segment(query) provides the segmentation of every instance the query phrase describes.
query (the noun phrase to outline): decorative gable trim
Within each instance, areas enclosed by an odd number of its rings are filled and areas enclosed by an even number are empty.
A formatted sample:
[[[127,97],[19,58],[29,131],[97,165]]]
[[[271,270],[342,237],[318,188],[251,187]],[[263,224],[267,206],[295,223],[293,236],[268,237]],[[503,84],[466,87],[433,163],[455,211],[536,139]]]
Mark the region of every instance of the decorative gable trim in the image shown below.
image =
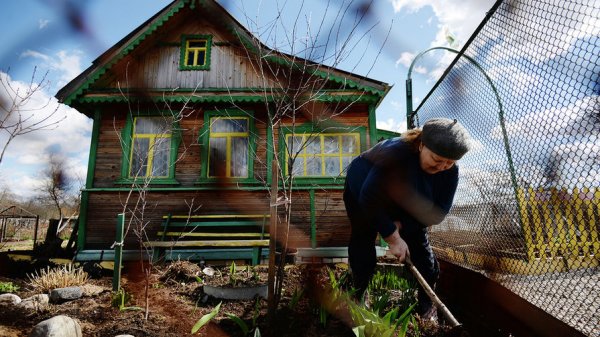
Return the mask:
[[[66,97],[63,102],[64,104],[69,105],[79,96],[86,90],[108,70],[116,63],[136,48],[136,47],[180,10],[185,7],[186,1],[181,1],[176,4],[165,14],[161,16],[146,29],[142,31],[138,37],[130,41],[117,55],[113,57],[105,64],[94,70],[84,82],[83,84],[79,85],[77,89]]]

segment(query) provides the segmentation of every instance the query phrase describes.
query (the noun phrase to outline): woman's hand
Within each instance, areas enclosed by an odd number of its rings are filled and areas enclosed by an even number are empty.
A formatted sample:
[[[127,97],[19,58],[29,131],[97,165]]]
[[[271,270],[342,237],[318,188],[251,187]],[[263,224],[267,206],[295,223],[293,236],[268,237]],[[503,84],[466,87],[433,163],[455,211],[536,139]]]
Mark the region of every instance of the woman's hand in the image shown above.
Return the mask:
[[[384,239],[389,247],[389,253],[392,254],[398,258],[400,262],[405,262],[406,257],[409,253],[408,247],[405,241],[399,235],[398,231],[394,231],[394,233]]]

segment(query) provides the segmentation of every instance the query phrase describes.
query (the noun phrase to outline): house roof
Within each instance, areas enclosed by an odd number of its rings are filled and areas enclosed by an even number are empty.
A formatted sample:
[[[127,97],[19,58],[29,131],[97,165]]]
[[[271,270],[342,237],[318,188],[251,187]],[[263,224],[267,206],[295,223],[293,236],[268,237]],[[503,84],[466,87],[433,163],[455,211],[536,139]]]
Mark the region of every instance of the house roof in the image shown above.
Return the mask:
[[[83,94],[117,62],[129,54],[141,43],[150,36],[187,5],[193,10],[197,6],[201,6],[213,13],[217,13],[221,15],[210,15],[214,19],[218,17],[215,23],[225,28],[238,38],[243,45],[251,52],[262,51],[262,55],[270,55],[263,58],[269,61],[283,64],[292,63],[306,65],[315,65],[313,74],[346,87],[361,90],[379,97],[377,105],[391,88],[387,83],[339,69],[316,63],[308,60],[271,49],[260,42],[222,6],[213,0],[175,0],[146,21],[94,60],[91,66],[57,92],[56,97],[60,102],[69,105],[76,100]]]

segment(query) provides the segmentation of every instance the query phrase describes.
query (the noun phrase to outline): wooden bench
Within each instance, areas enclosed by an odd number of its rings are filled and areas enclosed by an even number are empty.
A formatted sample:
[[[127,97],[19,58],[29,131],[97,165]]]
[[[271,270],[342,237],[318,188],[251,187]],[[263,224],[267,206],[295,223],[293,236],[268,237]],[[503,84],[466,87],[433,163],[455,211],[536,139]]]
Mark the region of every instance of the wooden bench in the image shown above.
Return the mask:
[[[154,260],[157,261],[162,258],[169,259],[188,258],[201,259],[219,259],[223,260],[236,259],[249,259],[254,266],[259,263],[263,248],[269,246],[268,221],[270,215],[256,214],[199,215],[170,215],[163,216],[162,229],[157,234],[157,240],[145,242],[145,247],[152,247],[154,251]],[[165,252],[168,248],[169,255],[165,256]]]

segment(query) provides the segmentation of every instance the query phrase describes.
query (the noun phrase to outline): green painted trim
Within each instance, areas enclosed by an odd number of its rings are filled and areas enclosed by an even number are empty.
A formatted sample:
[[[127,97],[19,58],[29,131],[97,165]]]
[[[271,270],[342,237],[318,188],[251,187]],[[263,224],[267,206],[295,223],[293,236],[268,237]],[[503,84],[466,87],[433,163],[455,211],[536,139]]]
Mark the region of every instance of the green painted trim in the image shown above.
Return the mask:
[[[122,257],[123,241],[125,222],[125,214],[120,212],[117,216],[116,233],[114,252],[114,268],[112,286],[112,291],[118,291],[121,287],[121,271]]]
[[[309,191],[310,207],[310,224],[311,232],[310,236],[311,240],[311,245],[312,249],[317,247],[316,232],[316,216],[315,195],[315,191],[316,190],[312,189]]]
[[[105,87],[103,88],[95,88],[93,93],[109,93],[121,95],[124,92],[133,92],[154,93],[162,95],[166,93],[203,93],[201,92],[212,93],[218,92],[221,93],[245,93],[263,96],[265,92],[271,92],[284,94],[287,92],[281,88],[271,87],[253,87],[231,88],[216,87],[196,88],[154,88],[132,87],[123,87],[119,88]],[[350,91],[337,89],[322,89],[317,92],[325,96],[342,92],[353,92],[357,94],[344,96],[351,96],[355,98],[364,97],[377,98],[371,95],[362,94],[354,90]],[[311,100],[316,99],[315,95],[311,95]]]
[[[132,140],[133,126],[133,119],[131,115],[132,114],[128,114],[123,128],[121,131],[121,135],[120,139],[122,152],[121,174],[119,180],[128,178],[130,165],[130,156]]]
[[[255,95],[232,95],[205,96],[169,95],[174,91],[163,91],[166,95],[147,96],[131,97],[124,97],[123,95],[105,96],[83,97],[76,100],[80,104],[117,103],[124,103],[140,101],[145,101],[175,103],[262,103],[266,101],[269,103],[274,101],[274,96],[270,94],[264,95],[265,89],[262,89],[263,93],[257,91]],[[327,103],[351,103],[374,104],[377,100],[374,96],[364,95],[321,95],[311,100],[313,101]]]
[[[86,190],[82,190],[81,195],[80,210],[78,220],[77,246],[77,251],[81,251],[85,249],[86,235],[86,231],[87,219],[89,203],[89,189],[84,189]]]
[[[96,108],[94,112],[93,125],[91,137],[90,150],[87,173],[86,182],[86,187],[93,187],[93,185],[97,156],[98,142],[100,130],[101,118],[100,108]]]
[[[180,184],[175,178],[176,165],[179,147],[182,140],[182,135],[180,127],[174,112],[170,111],[164,111],[160,113],[150,112],[139,112],[135,114],[127,114],[125,125],[121,132],[122,163],[121,166],[121,176],[114,182],[117,184],[130,184],[134,183],[151,184]],[[162,113],[173,115],[174,119],[172,125],[170,161],[169,166],[169,177],[159,177],[161,178],[143,177],[133,178],[129,177],[131,148],[133,137],[133,123],[134,117],[157,117],[162,116]]]
[[[126,187],[92,188],[83,190],[86,192],[93,193],[118,192],[140,191],[142,190],[152,192],[179,192],[202,191],[268,191],[270,187],[259,184],[262,186],[241,186],[237,184],[231,184],[228,186],[224,186],[221,184],[208,184],[208,185],[189,187],[144,187],[140,186]],[[292,190],[309,190],[317,188],[325,190],[344,190],[344,184],[329,185],[317,184],[310,185],[295,185]]]
[[[301,125],[293,127],[285,126],[281,126],[279,134],[279,158],[281,167],[284,168],[284,172],[287,171],[287,163],[281,163],[286,157],[285,136],[291,134],[297,134],[310,133],[314,134],[341,133],[359,133],[360,145],[360,152],[364,152],[367,148],[366,139],[366,127],[362,126],[348,126],[333,122],[328,122],[321,126],[308,122]],[[345,181],[345,176],[338,175],[334,177],[294,177],[294,181],[295,185],[305,185],[316,186],[341,184],[342,188]],[[326,129],[326,133],[322,131]],[[283,185],[283,181],[279,183]]]
[[[370,105],[368,109],[369,134],[369,148],[374,146],[377,142],[377,136],[376,115],[376,110],[374,106]]]
[[[107,63],[97,69],[89,75],[87,80],[74,91],[64,100],[64,104],[68,105],[86,90],[97,80],[103,75],[116,63],[131,52],[134,49],[157,29],[170,19],[173,15],[180,11],[185,5],[185,1],[180,1],[179,3],[157,20],[138,37],[132,41]]]
[[[226,178],[226,181],[240,183],[256,183],[258,182],[254,174],[254,154],[256,153],[257,143],[257,131],[254,124],[254,113],[251,111],[245,111],[237,109],[225,109],[217,111],[216,110],[206,111],[204,115],[204,121],[198,140],[199,145],[202,146],[201,157],[201,170],[200,177],[196,183],[201,185],[219,182],[222,183],[224,178],[214,178],[208,177],[208,161],[210,128],[210,119],[213,117],[248,117],[249,125],[249,138],[248,159],[248,176],[245,178],[238,178],[232,177]]]
[[[273,176],[272,167],[272,161],[274,160],[275,148],[273,133],[273,128],[271,116],[273,116],[269,110],[268,115],[267,135],[266,162],[267,180],[268,186],[272,185]]]
[[[182,35],[181,39],[180,52],[180,57],[179,70],[185,71],[192,70],[210,70],[211,58],[212,35],[206,34],[200,34],[202,35],[194,34],[195,35],[189,34],[191,35]],[[206,63],[201,66],[191,66],[185,65],[186,42],[193,39],[202,39],[206,40]]]
[[[379,129],[377,129],[377,141],[379,141],[379,139],[389,139],[402,136],[401,135],[401,133],[387,130]]]
[[[345,88],[356,88],[376,95],[381,98],[386,94],[387,90],[378,90],[373,87],[361,84],[344,77],[334,75],[327,71],[319,69],[326,66],[322,65],[316,65],[316,69],[308,66],[304,63],[290,61],[283,56],[269,55],[262,58],[267,61],[285,66],[303,72],[308,72],[312,75],[316,75],[322,78],[333,82],[343,86]]]

